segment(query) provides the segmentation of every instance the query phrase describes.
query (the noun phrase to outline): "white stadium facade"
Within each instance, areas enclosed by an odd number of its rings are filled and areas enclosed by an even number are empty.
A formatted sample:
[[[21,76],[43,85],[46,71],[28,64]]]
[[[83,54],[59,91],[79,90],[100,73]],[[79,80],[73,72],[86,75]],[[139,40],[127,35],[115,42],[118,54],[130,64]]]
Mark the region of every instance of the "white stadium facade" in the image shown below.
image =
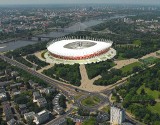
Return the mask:
[[[81,39],[68,38],[64,39],[57,39],[47,44],[47,48],[48,52],[44,55],[46,59],[47,62],[52,63],[56,63],[61,64],[59,63],[68,64],[73,64],[77,63],[82,64],[94,63],[107,60],[107,59],[111,59],[116,55],[116,51],[112,48],[111,49],[112,45],[113,42],[109,40],[95,39]]]

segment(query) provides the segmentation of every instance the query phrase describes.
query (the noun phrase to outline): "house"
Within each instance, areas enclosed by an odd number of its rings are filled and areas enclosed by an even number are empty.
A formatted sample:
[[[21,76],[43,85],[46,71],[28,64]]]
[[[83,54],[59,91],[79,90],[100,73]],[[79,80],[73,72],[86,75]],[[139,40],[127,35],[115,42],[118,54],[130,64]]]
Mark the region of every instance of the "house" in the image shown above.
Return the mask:
[[[107,121],[109,121],[109,114],[105,113],[98,113],[97,117],[96,118],[97,122],[100,123]]]
[[[67,122],[65,118],[61,119],[58,121],[59,122],[54,125],[67,125]]]
[[[38,83],[36,83],[31,80],[28,81],[28,82],[30,86],[34,89],[35,89],[39,86]]]
[[[51,93],[56,91],[56,88],[51,87],[53,88],[50,87],[46,88],[40,89],[40,93],[50,94]]]
[[[44,107],[48,104],[47,103],[46,99],[42,97],[43,98],[38,98],[37,101],[37,105],[40,107]]]
[[[13,118],[14,119],[9,120],[7,123],[7,125],[17,125],[17,121]]]
[[[39,92],[33,92],[33,102],[37,102],[37,99],[41,98],[41,96]]]
[[[3,102],[2,104],[4,115],[5,113],[5,117],[6,121],[8,121],[12,119],[13,118],[13,114],[9,103],[7,102]]]
[[[35,115],[34,118],[33,122],[34,122],[38,125],[43,123],[47,121],[48,119],[49,121],[49,112],[46,110],[44,110],[40,112]]]
[[[58,105],[56,105],[55,107],[54,105],[53,112],[54,110],[57,114],[61,115],[64,114],[64,109]]]
[[[35,112],[31,111],[33,112],[29,112],[24,114],[24,118],[26,121],[29,120],[33,120],[35,115]]]
[[[0,76],[3,76],[4,75],[4,71],[0,71]]]
[[[11,74],[12,77],[17,77],[19,73],[16,71],[12,71]]]
[[[0,93],[0,99],[3,103],[3,101],[7,101],[7,97],[6,93]]]
[[[21,114],[27,113],[28,112],[26,104],[19,104],[19,110]]]
[[[2,102],[7,100],[7,97],[5,89],[2,87],[0,87],[0,99]]]

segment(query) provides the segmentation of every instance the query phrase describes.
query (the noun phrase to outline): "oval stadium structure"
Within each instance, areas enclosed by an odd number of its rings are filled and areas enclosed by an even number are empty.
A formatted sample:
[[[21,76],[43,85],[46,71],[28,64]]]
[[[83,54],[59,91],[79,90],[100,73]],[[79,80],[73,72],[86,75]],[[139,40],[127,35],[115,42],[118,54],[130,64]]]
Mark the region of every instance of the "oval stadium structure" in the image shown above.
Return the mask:
[[[116,51],[112,51],[115,50],[111,48],[113,42],[109,40],[97,40],[79,39],[57,39],[47,44],[48,56],[50,59],[55,60],[60,63],[75,64],[73,63],[85,64],[89,63],[102,61],[112,58],[116,55]],[[95,60],[98,59],[97,61]],[[86,60],[87,62],[84,61]],[[98,58],[99,57],[101,58]],[[106,56],[106,59],[105,58]]]

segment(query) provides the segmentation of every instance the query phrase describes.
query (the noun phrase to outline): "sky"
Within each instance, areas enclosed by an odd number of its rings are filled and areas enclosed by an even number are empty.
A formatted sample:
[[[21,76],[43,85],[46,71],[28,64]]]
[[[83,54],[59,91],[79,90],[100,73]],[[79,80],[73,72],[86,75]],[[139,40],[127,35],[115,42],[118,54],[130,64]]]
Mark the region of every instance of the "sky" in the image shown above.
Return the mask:
[[[98,4],[105,3],[111,3],[116,4],[120,3],[129,4],[153,4],[157,5],[159,4],[160,6],[160,0],[0,0],[0,5],[7,4],[79,4],[94,3],[92,4],[96,3],[100,3]]]

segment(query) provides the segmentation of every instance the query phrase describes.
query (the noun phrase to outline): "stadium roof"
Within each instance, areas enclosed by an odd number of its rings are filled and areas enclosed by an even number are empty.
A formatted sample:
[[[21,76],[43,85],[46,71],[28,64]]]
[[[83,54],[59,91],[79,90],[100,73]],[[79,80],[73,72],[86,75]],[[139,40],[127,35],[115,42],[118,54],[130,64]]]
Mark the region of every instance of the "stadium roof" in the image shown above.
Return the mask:
[[[79,39],[70,39],[68,40],[63,40],[50,43],[47,48],[49,52],[50,52],[57,55],[66,56],[76,57],[79,56],[83,56],[95,53],[102,50],[106,49],[112,46],[112,41],[107,41],[103,42],[101,41],[87,40]]]

